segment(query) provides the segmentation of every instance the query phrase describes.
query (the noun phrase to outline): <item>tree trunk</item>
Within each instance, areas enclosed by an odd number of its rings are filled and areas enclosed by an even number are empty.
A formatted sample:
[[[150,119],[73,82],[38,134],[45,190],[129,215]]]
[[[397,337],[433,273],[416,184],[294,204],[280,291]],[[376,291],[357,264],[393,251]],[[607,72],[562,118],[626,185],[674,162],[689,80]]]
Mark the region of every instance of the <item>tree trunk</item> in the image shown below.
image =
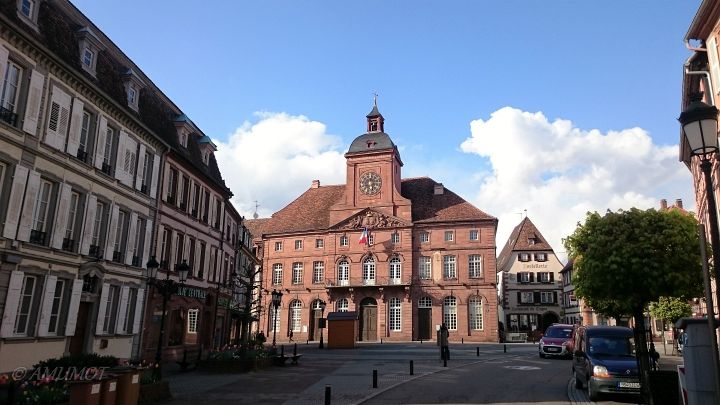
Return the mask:
[[[649,372],[650,368],[645,327],[645,321],[642,307],[636,310],[633,315],[635,323],[634,334],[635,338],[636,354],[641,387],[641,394],[644,404],[654,405],[650,389],[650,383]]]
[[[665,336],[666,322],[663,318],[662,322],[661,341],[663,345],[664,351],[664,355],[667,355],[667,348],[665,344]]]

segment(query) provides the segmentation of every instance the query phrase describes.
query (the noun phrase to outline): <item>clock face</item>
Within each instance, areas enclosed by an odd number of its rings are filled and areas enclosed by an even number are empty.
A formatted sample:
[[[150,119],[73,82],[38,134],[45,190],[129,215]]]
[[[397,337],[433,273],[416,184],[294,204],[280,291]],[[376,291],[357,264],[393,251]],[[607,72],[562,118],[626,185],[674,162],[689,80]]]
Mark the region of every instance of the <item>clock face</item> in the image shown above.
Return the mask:
[[[377,194],[380,190],[382,185],[382,181],[380,177],[377,173],[373,172],[365,172],[360,178],[360,188],[361,192],[367,195],[373,195]]]

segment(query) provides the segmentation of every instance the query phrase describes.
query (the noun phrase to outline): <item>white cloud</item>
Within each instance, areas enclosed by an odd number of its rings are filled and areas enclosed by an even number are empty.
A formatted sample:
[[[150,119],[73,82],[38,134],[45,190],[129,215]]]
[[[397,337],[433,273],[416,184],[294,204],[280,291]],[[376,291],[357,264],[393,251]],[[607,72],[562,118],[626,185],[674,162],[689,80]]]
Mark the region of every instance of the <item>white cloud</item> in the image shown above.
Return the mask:
[[[488,159],[492,170],[484,174],[480,180],[480,188],[472,202],[481,209],[499,218],[497,245],[500,250],[504,245],[510,232],[520,221],[520,213],[527,209],[527,214],[551,244],[557,253],[565,251],[560,239],[573,232],[577,223],[584,221],[586,211],[616,210],[620,208],[658,208],[660,198],[666,198],[672,204],[676,198],[682,198],[686,209],[692,209],[694,205],[689,171],[678,161],[677,146],[656,145],[647,132],[639,127],[603,133],[597,130],[584,130],[574,127],[571,121],[559,119],[551,122],[541,112],[531,113],[509,107],[505,107],[491,114],[487,121],[480,119],[470,122],[471,136],[461,144],[461,150]],[[669,192],[674,195],[662,195]]]
[[[313,179],[320,179],[322,184],[339,184],[345,181],[345,159],[343,155],[344,148],[340,138],[326,133],[326,126],[322,123],[310,120],[304,116],[294,116],[283,113],[257,112],[258,122],[245,122],[224,142],[214,140],[218,147],[216,157],[226,183],[234,194],[233,202],[240,213],[250,219],[255,210],[254,201],[258,201],[260,217],[268,217],[273,213],[286,205],[309,188]]]

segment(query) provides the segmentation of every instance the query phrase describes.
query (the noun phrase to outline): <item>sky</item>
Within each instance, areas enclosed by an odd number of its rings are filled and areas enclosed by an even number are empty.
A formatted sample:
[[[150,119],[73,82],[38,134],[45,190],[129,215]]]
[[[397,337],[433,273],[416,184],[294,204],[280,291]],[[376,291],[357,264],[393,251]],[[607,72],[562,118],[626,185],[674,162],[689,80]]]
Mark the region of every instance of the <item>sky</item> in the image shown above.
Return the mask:
[[[238,211],[250,219],[256,210],[261,217],[269,217],[307,190],[315,178],[324,185],[345,183],[345,154],[352,140],[363,133],[375,92],[387,132],[401,152],[403,178],[429,176],[499,220],[497,242],[498,252],[524,214],[531,219],[561,257],[566,256],[562,241],[590,211],[659,207],[659,199],[682,199],[686,209],[695,209],[690,171],[678,160],[680,97],[683,62],[691,55],[682,41],[701,0],[504,1],[240,1],[222,0],[209,3],[169,0],[126,0],[119,2],[72,0],[103,32],[218,145],[217,159]]]

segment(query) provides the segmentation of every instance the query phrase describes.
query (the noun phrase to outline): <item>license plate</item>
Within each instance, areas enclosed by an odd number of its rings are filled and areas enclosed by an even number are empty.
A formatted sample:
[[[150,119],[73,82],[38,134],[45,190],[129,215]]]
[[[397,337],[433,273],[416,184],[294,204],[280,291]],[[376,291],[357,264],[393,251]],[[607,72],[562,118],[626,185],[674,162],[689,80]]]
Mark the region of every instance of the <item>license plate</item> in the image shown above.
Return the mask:
[[[638,382],[618,382],[618,387],[621,388],[634,388],[639,389],[640,387],[640,383]]]
[[[546,348],[546,351],[549,352],[560,352],[560,348],[548,347],[550,348]]]

